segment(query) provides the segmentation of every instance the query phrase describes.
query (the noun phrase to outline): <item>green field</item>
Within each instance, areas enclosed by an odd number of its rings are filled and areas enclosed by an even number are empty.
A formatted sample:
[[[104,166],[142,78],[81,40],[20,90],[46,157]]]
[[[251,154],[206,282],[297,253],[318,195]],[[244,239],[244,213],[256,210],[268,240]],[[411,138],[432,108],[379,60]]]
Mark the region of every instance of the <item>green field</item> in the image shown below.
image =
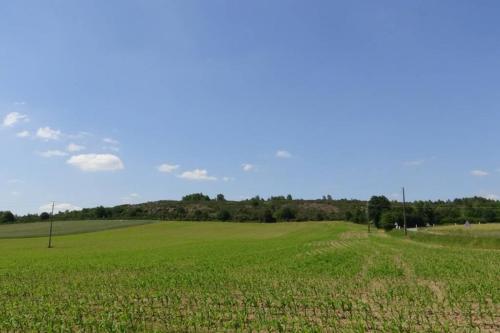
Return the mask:
[[[0,331],[123,331],[198,331],[203,332],[226,331],[304,331],[361,332],[365,331],[402,332],[428,331],[435,332],[500,332],[500,251],[494,248],[461,247],[390,236],[382,231],[367,235],[365,226],[339,222],[279,223],[273,224],[191,222],[160,222],[98,232],[54,237],[54,248],[47,250],[47,238],[0,239]]]
[[[463,225],[454,225],[434,227],[425,228],[421,228],[416,232],[412,231],[408,233],[408,237],[413,240],[422,242],[433,243],[437,245],[441,245],[461,247],[468,247],[488,249],[500,249],[500,224],[474,224],[467,228]],[[402,237],[404,232],[400,230],[398,231],[393,231],[392,234]]]
[[[153,221],[141,220],[88,220],[84,221],[57,221],[53,223],[53,235],[62,235],[75,234],[107,230],[153,223]],[[33,223],[28,223],[8,224],[0,225],[0,239],[5,238],[16,238],[39,237],[48,236],[50,224],[49,222],[35,222]]]

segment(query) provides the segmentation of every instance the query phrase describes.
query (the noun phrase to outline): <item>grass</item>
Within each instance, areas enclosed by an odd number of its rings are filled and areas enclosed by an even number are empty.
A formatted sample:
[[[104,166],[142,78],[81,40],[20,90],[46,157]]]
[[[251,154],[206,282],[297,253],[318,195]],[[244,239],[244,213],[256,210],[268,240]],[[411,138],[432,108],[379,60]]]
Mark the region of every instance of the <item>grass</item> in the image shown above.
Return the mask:
[[[388,236],[381,231],[367,235],[365,226],[339,222],[257,224],[161,222],[99,232],[55,237],[53,249],[46,249],[46,238],[3,239],[0,243],[0,331],[202,331],[307,331],[358,332],[369,331],[402,332],[500,331],[500,256],[498,251],[471,247],[464,249],[445,244],[439,245]]]
[[[425,228],[421,228],[416,232],[408,232],[409,238],[416,241],[428,243],[439,244],[448,246],[490,249],[500,249],[500,224],[496,223],[497,224],[473,224],[467,228],[463,225],[454,225],[434,227]],[[391,232],[392,235],[403,237],[403,231],[400,230]]]
[[[53,224],[53,235],[63,235],[85,233],[120,228],[151,223],[153,221],[135,220],[88,220],[84,221],[55,221]],[[0,239],[5,238],[16,238],[39,237],[47,236],[49,232],[50,222],[36,222],[32,223],[0,224]]]

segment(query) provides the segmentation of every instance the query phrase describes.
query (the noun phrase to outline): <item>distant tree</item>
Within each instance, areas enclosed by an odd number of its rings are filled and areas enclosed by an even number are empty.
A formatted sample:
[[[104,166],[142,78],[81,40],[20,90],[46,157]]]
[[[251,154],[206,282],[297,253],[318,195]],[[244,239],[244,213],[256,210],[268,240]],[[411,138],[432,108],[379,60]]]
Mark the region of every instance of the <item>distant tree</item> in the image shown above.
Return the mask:
[[[332,201],[333,199],[331,195],[329,194],[328,194],[326,199],[329,201]]]
[[[44,212],[40,214],[40,220],[48,220],[50,218],[50,214],[46,212]]]
[[[353,222],[361,224],[363,223],[367,223],[367,221],[366,210],[358,207],[354,212],[352,220]]]
[[[369,217],[371,221],[373,221],[376,227],[380,227],[380,220],[383,213],[390,210],[391,208],[391,204],[389,200],[384,196],[372,196],[368,203]]]
[[[225,196],[222,194],[218,194],[216,197],[216,201],[217,201],[221,202],[226,201]]]
[[[231,219],[231,215],[229,211],[225,209],[221,209],[223,210],[218,211],[217,216],[217,220],[224,221],[229,221]]]
[[[402,212],[398,211],[384,211],[381,215],[379,225],[380,227],[385,229],[386,230],[391,230],[395,227],[396,223],[400,226],[402,227],[403,225],[403,216]]]
[[[291,201],[293,200],[293,198],[291,194],[288,194],[286,198],[286,200]]]
[[[287,206],[281,206],[276,213],[276,219],[278,220],[285,221],[289,221],[294,219],[296,215],[294,211],[291,207]]]
[[[266,208],[266,209],[262,211],[260,218],[260,221],[268,223],[272,223],[277,221],[276,220],[273,215],[272,211],[270,209]]]
[[[100,206],[95,208],[95,217],[99,219],[103,219],[111,217],[111,210],[108,209],[102,206]]]
[[[184,219],[186,217],[187,213],[186,209],[185,208],[181,206],[176,206],[174,210],[174,215],[176,219]]]
[[[202,194],[204,193],[196,193],[188,195],[187,195],[182,198],[182,201],[191,202],[210,201],[210,197],[207,195]]]
[[[0,212],[0,223],[11,223],[15,221],[15,217],[13,213],[9,211],[4,211],[6,212]]]
[[[419,201],[414,204],[415,208],[415,214],[421,218],[424,225],[428,225],[426,224],[432,225],[436,223],[436,215],[435,210],[429,202],[425,202]]]
[[[324,201],[328,200],[327,199],[327,198],[324,194],[322,197],[323,202]]]
[[[208,216],[207,212],[199,209],[195,209],[192,215],[192,216],[194,220],[199,221],[203,221],[207,220],[209,216]]]

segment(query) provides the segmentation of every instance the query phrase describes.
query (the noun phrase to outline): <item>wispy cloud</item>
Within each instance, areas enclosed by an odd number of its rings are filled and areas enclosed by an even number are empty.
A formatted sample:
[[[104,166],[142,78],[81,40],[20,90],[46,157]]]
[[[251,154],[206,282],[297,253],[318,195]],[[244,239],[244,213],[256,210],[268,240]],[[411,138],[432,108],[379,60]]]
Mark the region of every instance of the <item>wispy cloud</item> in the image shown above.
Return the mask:
[[[244,163],[243,165],[242,163],[242,167],[243,171],[248,172],[254,171],[256,170],[256,166],[252,164],[248,163]]]
[[[109,151],[118,152],[120,151],[120,148],[116,146],[103,146],[102,149],[105,150]]]
[[[85,149],[87,147],[73,143],[71,143],[66,147],[67,151],[72,152],[77,152]]]
[[[69,154],[63,151],[57,150],[47,150],[49,151],[41,152],[40,151],[39,155],[46,158],[55,157],[63,157],[68,155]]]
[[[102,141],[107,144],[114,145],[119,145],[119,141],[116,140],[112,138],[106,137],[108,138],[104,138]]]
[[[483,170],[475,169],[477,170],[473,170],[469,173],[473,176],[478,177],[484,177],[489,175],[489,172]]]
[[[276,157],[279,158],[283,159],[287,159],[292,157],[292,155],[289,151],[283,150],[278,150],[276,153]]]
[[[39,138],[47,141],[50,140],[58,140],[62,134],[61,131],[52,129],[49,127],[42,127],[37,130],[36,135]]]
[[[178,169],[179,169],[180,166],[179,165],[164,163],[157,167],[157,169],[159,172],[166,173],[171,173]]]
[[[115,171],[124,169],[124,164],[118,156],[110,154],[82,154],[80,155],[76,155],[67,160],[68,164],[78,168],[83,171],[88,172],[111,171]]]
[[[22,138],[26,138],[30,137],[30,132],[26,130],[22,131],[21,131],[16,134],[17,137]]]
[[[18,112],[11,112],[4,117],[3,122],[3,126],[6,127],[12,127],[17,123],[21,121],[28,121],[29,119],[27,115],[21,114]]]
[[[126,196],[121,198],[121,201],[124,203],[128,203],[128,204],[136,202],[140,197],[141,196],[137,193],[130,193],[130,194]]]
[[[178,177],[183,179],[195,181],[213,181],[217,180],[217,178],[213,176],[209,176],[207,170],[203,169],[197,169],[190,171],[186,171],[184,172],[180,175]]]
[[[82,208],[72,204],[68,203],[56,203],[54,206],[54,212],[56,213],[60,212],[69,211],[81,210]],[[50,213],[52,209],[52,203],[47,203],[47,204],[40,206],[39,209],[40,212],[48,212]]]

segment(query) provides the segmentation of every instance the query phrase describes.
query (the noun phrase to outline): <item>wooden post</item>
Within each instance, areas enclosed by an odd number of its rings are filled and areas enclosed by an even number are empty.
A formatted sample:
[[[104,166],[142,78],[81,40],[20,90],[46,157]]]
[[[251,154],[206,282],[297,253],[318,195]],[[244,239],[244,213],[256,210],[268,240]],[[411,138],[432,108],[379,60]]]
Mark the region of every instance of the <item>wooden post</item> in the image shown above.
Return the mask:
[[[406,214],[406,210],[405,193],[405,189],[403,186],[402,190],[403,194],[403,215],[404,229],[404,233],[406,237],[407,235],[407,229]]]
[[[50,217],[50,222],[49,237],[49,241],[48,248],[52,248],[52,241],[53,223],[53,217],[55,201],[54,203],[53,201],[52,206],[52,211]]]
[[[366,211],[366,215],[368,227],[368,233],[371,233],[370,219],[369,212],[369,201],[367,201]]]

